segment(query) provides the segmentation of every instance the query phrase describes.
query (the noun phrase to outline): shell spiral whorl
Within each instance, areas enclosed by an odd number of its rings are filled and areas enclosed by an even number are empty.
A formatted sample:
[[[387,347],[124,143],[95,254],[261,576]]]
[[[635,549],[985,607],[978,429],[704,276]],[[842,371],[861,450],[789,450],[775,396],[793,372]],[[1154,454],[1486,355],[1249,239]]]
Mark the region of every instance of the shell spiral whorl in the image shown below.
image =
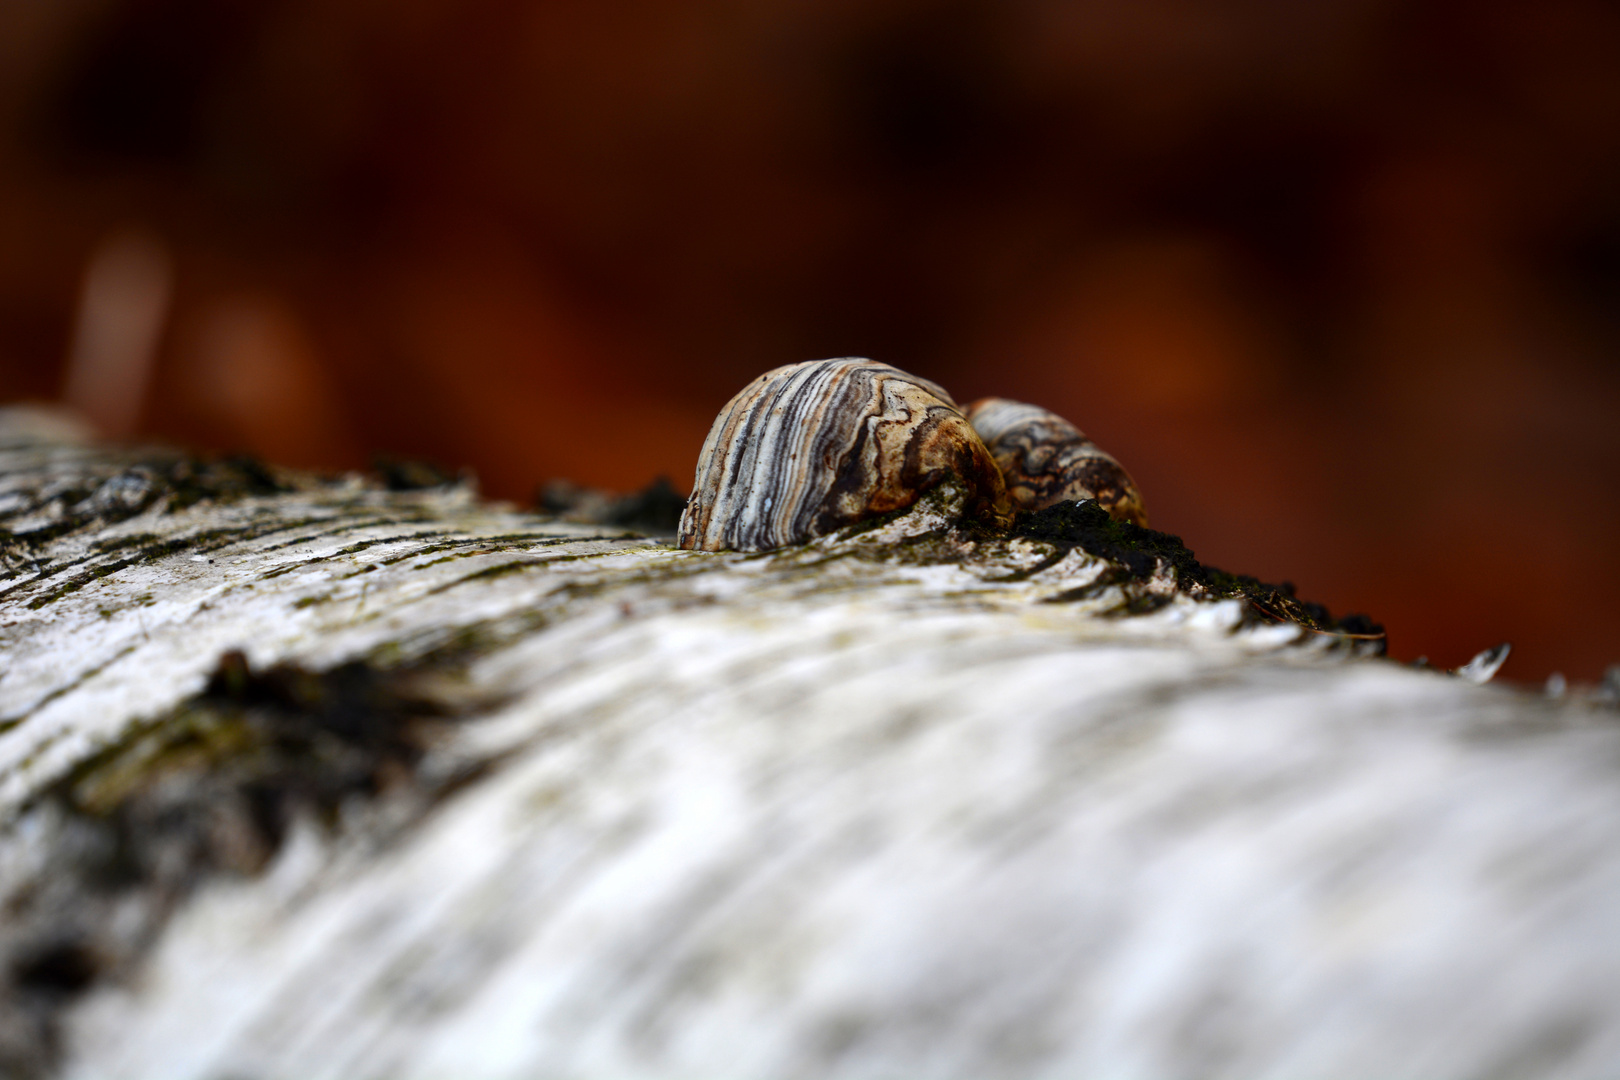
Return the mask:
[[[1011,515],[1002,476],[986,447],[944,389],[929,381],[867,359],[843,358],[790,365],[767,372],[737,394],[715,419],[700,455],[693,492],[680,523],[678,542],[682,549],[758,551],[801,542],[877,513],[902,508],[953,475],[968,485],[969,511],[1005,522]]]
[[[996,460],[1015,508],[1023,512],[1043,509],[1064,501],[1094,498],[1113,518],[1147,526],[1145,505],[1135,483],[1120,463],[1101,449],[1072,423],[1045,409],[1002,398],[984,398],[970,404],[964,412]]]

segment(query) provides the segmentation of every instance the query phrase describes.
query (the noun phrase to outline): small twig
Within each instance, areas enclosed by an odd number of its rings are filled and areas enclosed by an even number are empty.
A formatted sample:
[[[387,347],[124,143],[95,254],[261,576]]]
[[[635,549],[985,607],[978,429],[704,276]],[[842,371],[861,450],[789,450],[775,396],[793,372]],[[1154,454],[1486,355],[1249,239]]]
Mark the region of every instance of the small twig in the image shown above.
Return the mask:
[[[1382,632],[1375,634],[1362,634],[1336,630],[1323,630],[1305,624],[1297,620],[1269,610],[1259,601],[1253,598],[1248,598],[1252,609],[1278,623],[1289,622],[1308,632],[1339,637],[1351,640],[1385,640],[1388,632]]]

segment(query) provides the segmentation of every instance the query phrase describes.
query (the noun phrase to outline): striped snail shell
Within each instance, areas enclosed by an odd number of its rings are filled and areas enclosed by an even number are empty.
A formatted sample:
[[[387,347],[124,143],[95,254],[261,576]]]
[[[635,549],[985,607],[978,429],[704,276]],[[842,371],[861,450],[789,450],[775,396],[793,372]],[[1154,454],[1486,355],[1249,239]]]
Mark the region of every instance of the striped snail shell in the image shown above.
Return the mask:
[[[984,398],[969,404],[964,413],[989,449],[1003,475],[1010,498],[1018,511],[1040,510],[1067,500],[1095,499],[1114,519],[1147,525],[1145,505],[1134,482],[1118,461],[1098,447],[1077,426],[1045,409],[1002,398]]]
[[[909,506],[924,492],[954,476],[967,486],[967,513],[1006,523],[1011,517],[1004,484],[991,455],[945,390],[929,381],[864,358],[840,358],[789,365],[765,373],[737,394],[722,410],[710,430],[698,462],[693,492],[679,525],[678,542],[682,549],[759,551],[801,542],[878,513]]]

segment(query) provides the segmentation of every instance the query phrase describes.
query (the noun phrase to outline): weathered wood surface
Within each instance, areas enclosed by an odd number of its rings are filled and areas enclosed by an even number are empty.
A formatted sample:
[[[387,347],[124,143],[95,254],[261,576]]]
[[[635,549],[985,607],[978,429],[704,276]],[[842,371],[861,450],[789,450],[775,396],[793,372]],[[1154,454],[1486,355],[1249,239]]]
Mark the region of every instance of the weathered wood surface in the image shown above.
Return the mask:
[[[1201,602],[1175,592],[1170,575],[1113,585],[1100,558],[1036,540],[975,540],[950,533],[945,495],[879,528],[768,555],[707,554],[482,504],[460,489],[396,492],[84,447],[18,414],[1,421],[0,758],[0,1074],[88,1077],[1120,1077],[1613,1076],[1620,1068],[1620,722],[1599,696],[1556,700],[1357,656],[1349,642],[1246,620],[1241,601]]]

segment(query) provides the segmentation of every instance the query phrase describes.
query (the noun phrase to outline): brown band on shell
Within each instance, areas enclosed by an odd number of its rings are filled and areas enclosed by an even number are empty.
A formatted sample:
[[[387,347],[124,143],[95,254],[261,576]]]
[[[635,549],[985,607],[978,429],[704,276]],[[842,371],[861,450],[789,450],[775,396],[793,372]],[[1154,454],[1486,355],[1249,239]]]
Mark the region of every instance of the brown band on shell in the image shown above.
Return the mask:
[[[691,498],[680,523],[679,546],[686,549],[759,551],[800,542],[876,514],[910,505],[923,493],[954,475],[967,485],[969,513],[1005,522],[1011,515],[1002,478],[989,452],[942,387],[884,364],[857,357],[785,365],[761,376],[730,400],[714,422],[700,455]]]
[[[1146,507],[1133,480],[1117,460],[1102,450],[1070,422],[1045,409],[1002,398],[986,398],[973,402],[963,411],[990,450],[1003,475],[1009,495],[1017,509],[1030,512],[1070,500],[1095,499],[1114,519],[1147,525]]]

